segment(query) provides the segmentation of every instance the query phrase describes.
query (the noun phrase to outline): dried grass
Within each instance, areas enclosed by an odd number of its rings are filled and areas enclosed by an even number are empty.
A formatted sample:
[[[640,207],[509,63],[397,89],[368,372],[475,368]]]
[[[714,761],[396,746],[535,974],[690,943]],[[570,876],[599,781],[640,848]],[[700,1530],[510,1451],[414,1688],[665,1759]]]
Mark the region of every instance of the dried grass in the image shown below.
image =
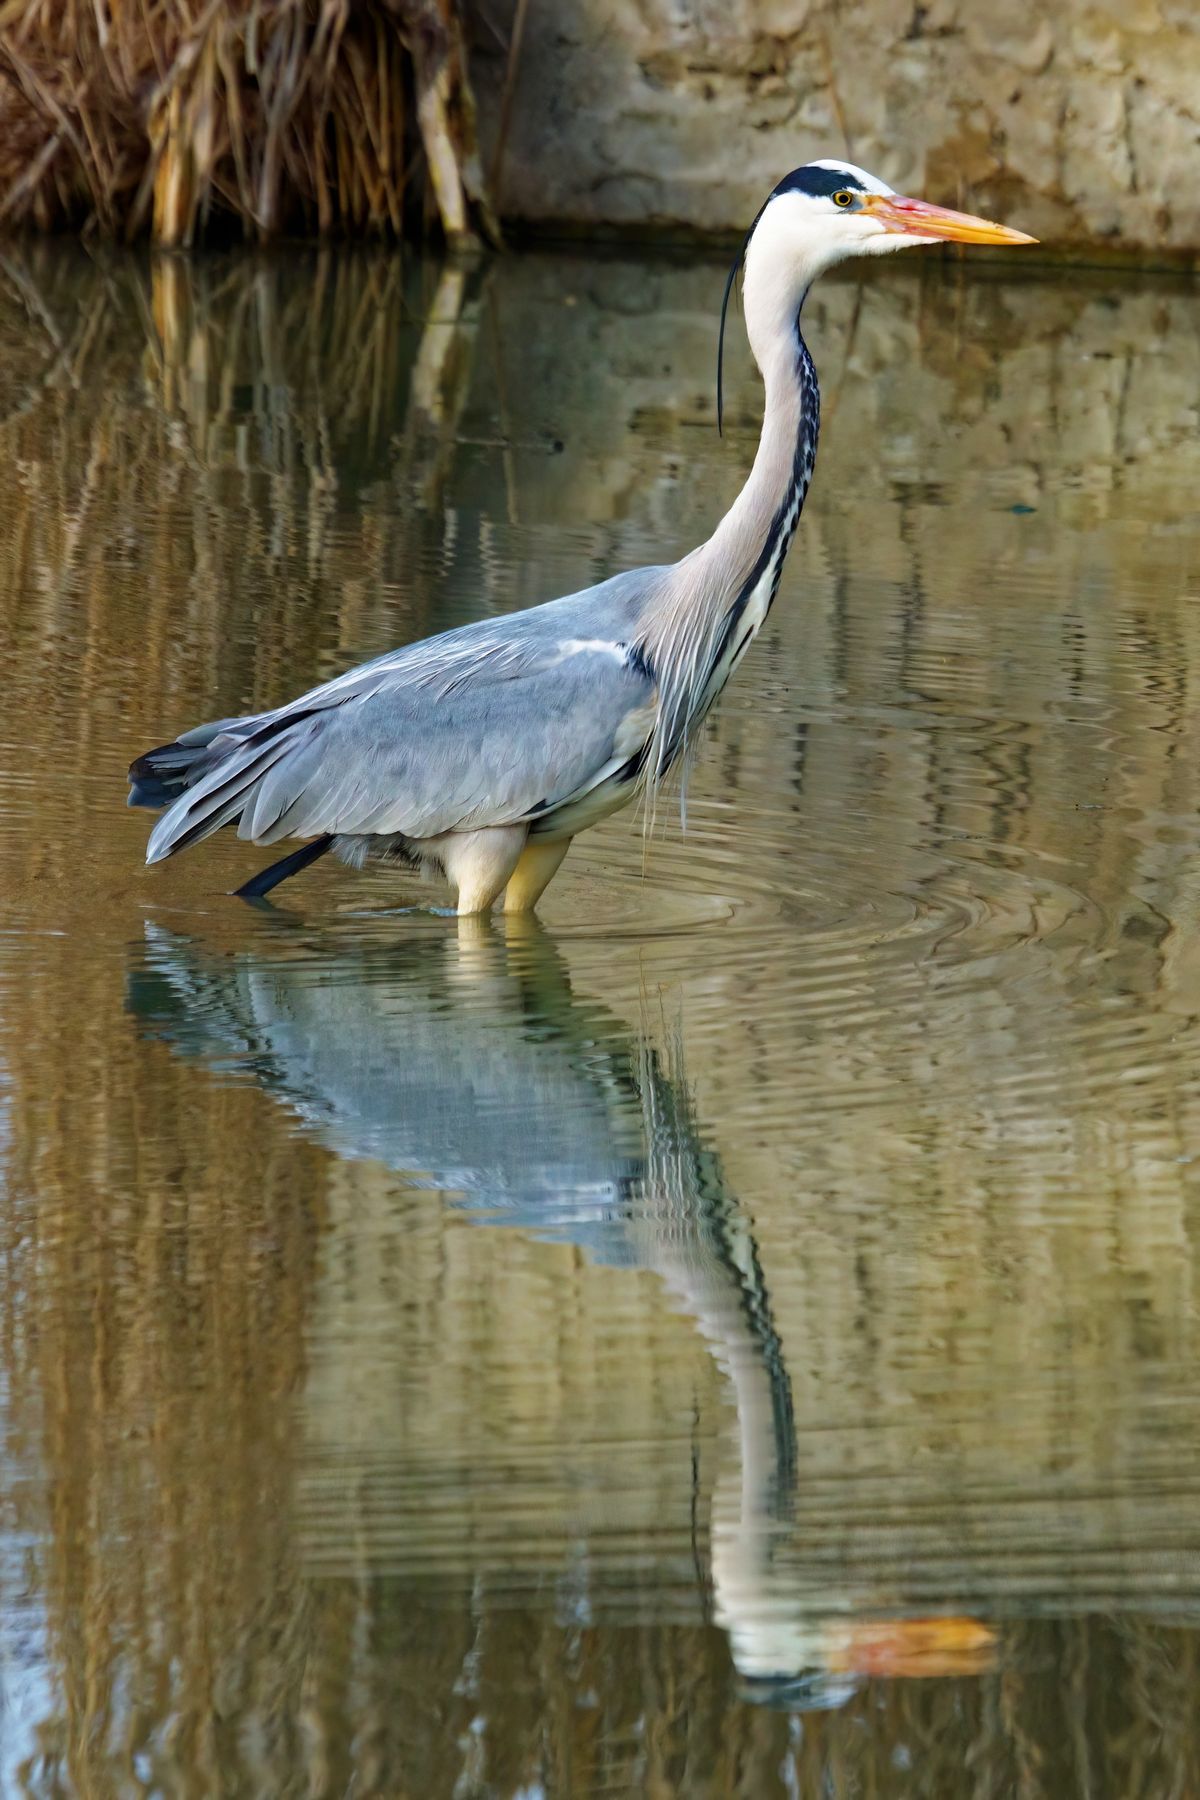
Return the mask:
[[[125,240],[149,233],[164,246],[190,245],[212,224],[236,227],[260,241],[291,231],[350,234],[398,233],[423,199],[410,177],[423,160],[429,197],[449,239],[470,238],[475,224],[495,234],[475,142],[475,122],[457,0],[8,0],[0,6],[0,226],[86,226]]]

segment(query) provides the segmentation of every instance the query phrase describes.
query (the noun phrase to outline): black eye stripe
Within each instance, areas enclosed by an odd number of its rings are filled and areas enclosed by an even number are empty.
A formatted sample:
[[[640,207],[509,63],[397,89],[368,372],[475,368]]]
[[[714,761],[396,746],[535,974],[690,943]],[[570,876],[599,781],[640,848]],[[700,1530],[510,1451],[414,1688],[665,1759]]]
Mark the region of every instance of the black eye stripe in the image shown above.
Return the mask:
[[[791,192],[799,192],[810,196],[830,198],[839,191],[864,192],[861,181],[848,170],[835,168],[828,169],[809,164],[791,172],[774,188],[772,197]]]

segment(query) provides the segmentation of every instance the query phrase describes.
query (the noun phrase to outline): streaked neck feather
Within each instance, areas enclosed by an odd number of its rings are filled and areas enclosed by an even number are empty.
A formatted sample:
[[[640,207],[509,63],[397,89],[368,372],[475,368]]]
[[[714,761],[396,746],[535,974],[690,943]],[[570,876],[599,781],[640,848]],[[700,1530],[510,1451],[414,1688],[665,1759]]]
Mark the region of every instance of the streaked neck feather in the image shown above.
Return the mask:
[[[694,743],[694,732],[768,610],[811,478],[819,427],[819,394],[815,370],[798,327],[800,296],[787,298],[787,312],[777,300],[774,319],[764,319],[763,295],[752,295],[748,284],[746,300],[751,343],[766,386],[763,423],[756,458],[743,489],[710,538],[668,571],[647,617],[638,646],[659,676],[659,714],[645,769],[650,783],[658,783]]]

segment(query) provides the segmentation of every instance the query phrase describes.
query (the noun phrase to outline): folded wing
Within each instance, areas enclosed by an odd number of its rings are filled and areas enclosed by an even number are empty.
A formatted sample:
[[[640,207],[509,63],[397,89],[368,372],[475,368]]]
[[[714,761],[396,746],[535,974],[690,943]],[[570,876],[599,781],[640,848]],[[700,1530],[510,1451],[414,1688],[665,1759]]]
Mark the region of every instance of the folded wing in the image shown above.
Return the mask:
[[[567,611],[552,631],[505,630],[505,621],[495,621],[384,657],[316,690],[277,712],[228,722],[205,740],[186,776],[188,785],[170,803],[151,836],[146,858],[157,862],[236,819],[240,836],[266,845],[291,836],[402,834],[413,839],[535,819],[594,787],[636,759],[652,721],[654,682],[643,661],[617,638],[574,635],[575,622]]]

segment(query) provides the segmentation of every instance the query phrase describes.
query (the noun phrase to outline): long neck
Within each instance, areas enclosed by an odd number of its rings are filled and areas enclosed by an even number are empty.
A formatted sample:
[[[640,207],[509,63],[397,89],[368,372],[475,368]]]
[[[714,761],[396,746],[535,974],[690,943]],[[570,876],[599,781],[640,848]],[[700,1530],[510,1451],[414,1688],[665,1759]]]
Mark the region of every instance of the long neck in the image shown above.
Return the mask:
[[[733,604],[767,567],[774,569],[775,582],[798,522],[811,479],[817,449],[820,415],[820,396],[815,368],[801,334],[798,313],[784,330],[773,331],[756,353],[765,384],[764,418],[756,458],[742,491],[709,540],[687,560],[714,585],[722,581],[734,588]]]
[[[651,757],[651,778],[661,777],[687,747],[690,729],[701,719],[762,624],[773,601],[811,478],[819,432],[819,390],[814,366],[799,329],[799,299],[784,302],[752,291],[747,283],[746,312],[751,345],[765,384],[764,418],[756,458],[743,489],[710,538],[670,571],[645,626],[644,649],[660,680],[660,718]]]

